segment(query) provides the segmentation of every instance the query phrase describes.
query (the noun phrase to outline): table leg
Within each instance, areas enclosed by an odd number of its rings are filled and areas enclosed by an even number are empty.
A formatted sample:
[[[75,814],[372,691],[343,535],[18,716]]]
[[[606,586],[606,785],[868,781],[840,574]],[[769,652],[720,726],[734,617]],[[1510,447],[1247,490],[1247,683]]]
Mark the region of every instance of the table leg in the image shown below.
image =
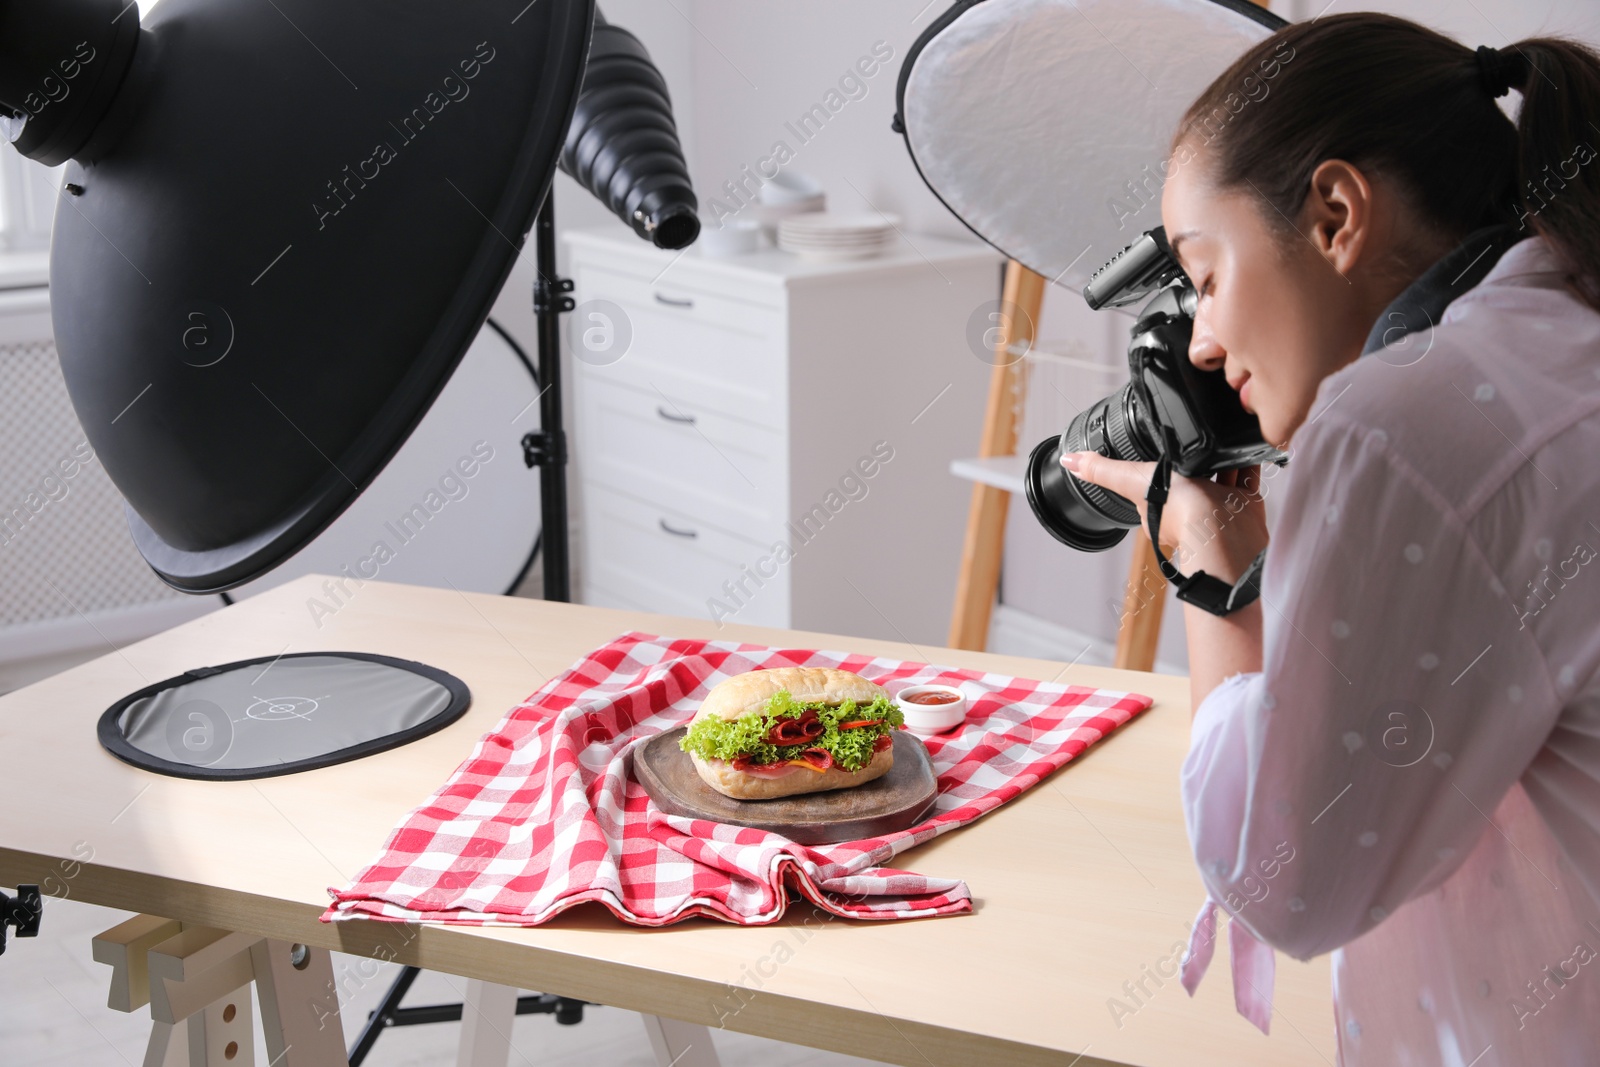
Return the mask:
[[[516,1015],[518,992],[516,988],[469,978],[463,1000],[462,1026],[458,1048],[457,1067],[507,1067],[511,1049],[511,1035]]]
[[[231,994],[212,1003],[186,1020],[189,1049],[189,1067],[210,1067],[214,1065],[230,1067],[254,1067],[254,1036],[250,984],[244,984]]]
[[[153,1021],[146,1052],[142,1067],[189,1067],[189,1047],[187,1023],[175,1024]]]
[[[269,1067],[348,1067],[340,1014],[340,1006],[330,953],[327,949],[263,938],[250,948],[260,1007]]]
[[[142,1067],[210,1067],[215,1064],[230,1067],[254,1067],[253,1016],[249,986],[245,985],[184,1019],[174,1023],[154,1019]]]
[[[693,1024],[663,1017],[644,1015],[642,1019],[659,1067],[721,1067],[708,1027],[700,1024]]]
[[[143,1067],[254,1067],[254,1017],[250,997],[253,982],[260,998],[263,1027],[271,1067],[348,1067],[329,951],[201,926],[190,926],[151,916],[138,916],[94,938],[94,959],[113,966],[109,1007],[129,1013],[149,1004],[153,1025]]]
[[[253,1016],[249,998],[250,982],[256,983],[270,1067],[347,1067],[337,992],[328,950],[195,926],[188,927],[158,917],[139,916],[94,938],[94,958],[113,966],[110,1006],[128,1013],[150,1003],[154,1023],[143,1067],[253,1067]],[[458,1067],[507,1067],[519,990],[472,978],[464,996]],[[659,1067],[721,1067],[708,1027],[646,1014],[642,1019]]]

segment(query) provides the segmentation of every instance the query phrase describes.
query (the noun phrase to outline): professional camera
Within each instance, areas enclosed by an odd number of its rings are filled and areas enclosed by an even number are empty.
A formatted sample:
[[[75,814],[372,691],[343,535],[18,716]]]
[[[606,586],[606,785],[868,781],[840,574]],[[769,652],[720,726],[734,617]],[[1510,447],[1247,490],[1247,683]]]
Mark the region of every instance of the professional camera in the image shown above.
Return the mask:
[[[1198,296],[1173,255],[1162,227],[1146,233],[1099,269],[1082,290],[1091,309],[1125,306],[1155,294],[1138,314],[1128,351],[1130,380],[1122,389],[1078,414],[1063,433],[1041,442],[1030,455],[1025,478],[1027,499],[1040,523],[1060,542],[1083,551],[1109,550],[1140,522],[1135,503],[1092,483],[1078,479],[1059,464],[1064,452],[1092,451],[1116,460],[1155,461],[1166,455],[1174,471],[1192,477],[1268,462],[1284,465],[1288,454],[1263,441],[1257,418],[1244,409],[1221,369],[1201,372],[1187,357]]]

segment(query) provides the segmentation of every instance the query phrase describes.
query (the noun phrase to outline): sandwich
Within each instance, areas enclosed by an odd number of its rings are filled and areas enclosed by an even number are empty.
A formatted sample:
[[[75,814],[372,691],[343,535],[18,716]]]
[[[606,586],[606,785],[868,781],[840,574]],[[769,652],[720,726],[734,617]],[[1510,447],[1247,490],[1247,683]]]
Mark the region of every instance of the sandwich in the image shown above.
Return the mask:
[[[778,668],[748,672],[725,680],[710,690],[679,745],[691,758],[702,780],[718,792],[737,800],[759,800],[859,786],[887,774],[893,764],[893,733],[903,727],[903,715],[882,687],[848,671],[828,668]]]

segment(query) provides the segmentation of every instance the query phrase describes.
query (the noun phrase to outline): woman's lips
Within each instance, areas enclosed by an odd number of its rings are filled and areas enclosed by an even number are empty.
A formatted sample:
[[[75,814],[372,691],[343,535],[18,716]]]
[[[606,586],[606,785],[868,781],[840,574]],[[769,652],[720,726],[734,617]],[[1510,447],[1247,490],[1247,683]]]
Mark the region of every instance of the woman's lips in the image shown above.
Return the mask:
[[[1241,406],[1247,411],[1253,414],[1255,413],[1250,404],[1250,387],[1252,379],[1248,374],[1238,388]]]

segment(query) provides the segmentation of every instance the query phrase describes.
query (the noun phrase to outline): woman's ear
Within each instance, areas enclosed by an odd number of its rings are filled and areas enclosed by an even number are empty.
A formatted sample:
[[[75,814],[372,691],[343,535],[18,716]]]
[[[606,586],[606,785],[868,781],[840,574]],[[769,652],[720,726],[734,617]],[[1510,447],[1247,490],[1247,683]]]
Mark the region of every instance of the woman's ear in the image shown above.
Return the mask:
[[[1347,279],[1372,237],[1374,210],[1373,188],[1366,175],[1358,167],[1342,160],[1324,160],[1313,172],[1307,197],[1302,212],[1303,231],[1316,249]]]

